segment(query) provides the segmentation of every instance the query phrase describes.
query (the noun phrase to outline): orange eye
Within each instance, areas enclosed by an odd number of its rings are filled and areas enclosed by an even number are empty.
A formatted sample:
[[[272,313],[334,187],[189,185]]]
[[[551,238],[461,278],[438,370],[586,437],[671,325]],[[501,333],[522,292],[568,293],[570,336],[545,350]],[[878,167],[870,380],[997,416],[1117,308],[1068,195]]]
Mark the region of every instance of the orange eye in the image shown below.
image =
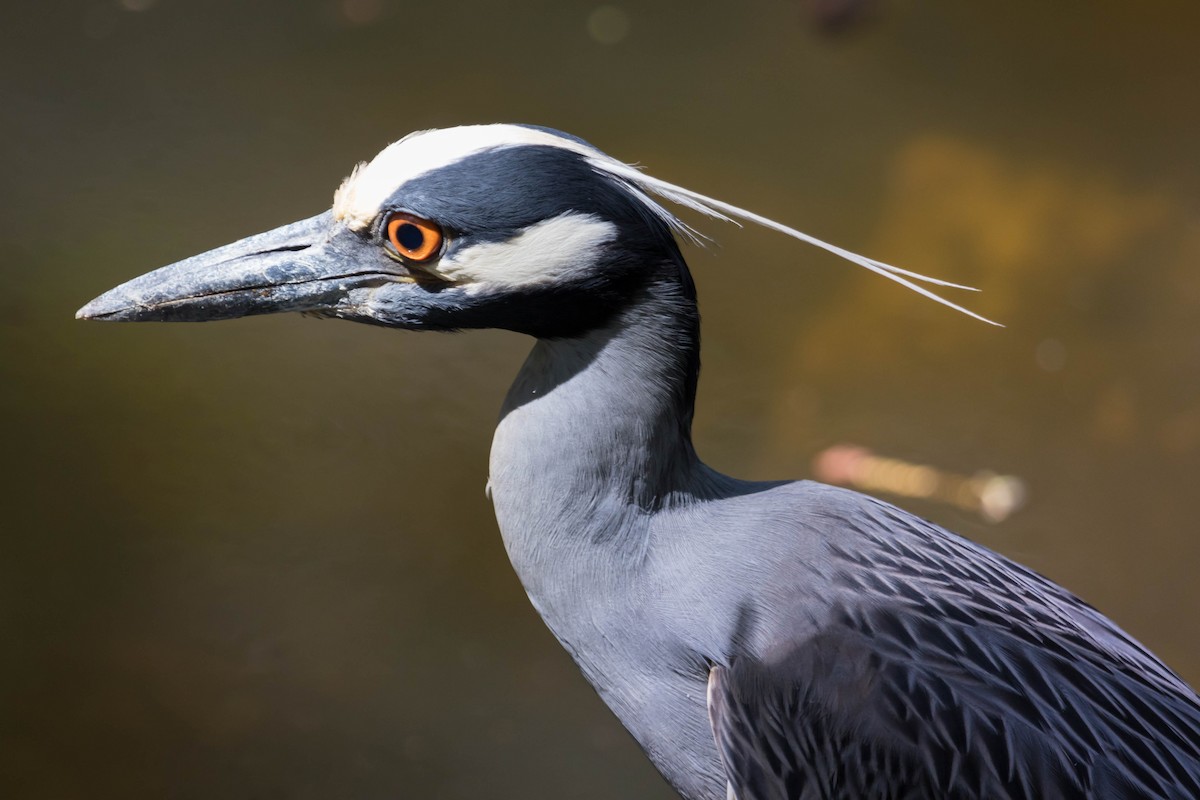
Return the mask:
[[[417,263],[427,261],[440,252],[444,238],[441,229],[436,223],[402,212],[395,212],[389,217],[386,227],[389,241],[397,253],[406,259]]]

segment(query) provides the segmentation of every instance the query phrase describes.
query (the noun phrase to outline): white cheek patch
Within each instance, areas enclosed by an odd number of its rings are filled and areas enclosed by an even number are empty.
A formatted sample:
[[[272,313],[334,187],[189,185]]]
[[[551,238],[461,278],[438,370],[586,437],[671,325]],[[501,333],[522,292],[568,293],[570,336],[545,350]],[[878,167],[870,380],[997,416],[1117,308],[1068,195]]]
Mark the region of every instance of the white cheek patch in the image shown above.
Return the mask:
[[[604,245],[617,238],[616,225],[591,215],[568,212],[528,227],[511,239],[500,242],[487,242],[464,249],[440,261],[433,270],[457,284],[512,289],[555,283],[586,272],[595,264]]]

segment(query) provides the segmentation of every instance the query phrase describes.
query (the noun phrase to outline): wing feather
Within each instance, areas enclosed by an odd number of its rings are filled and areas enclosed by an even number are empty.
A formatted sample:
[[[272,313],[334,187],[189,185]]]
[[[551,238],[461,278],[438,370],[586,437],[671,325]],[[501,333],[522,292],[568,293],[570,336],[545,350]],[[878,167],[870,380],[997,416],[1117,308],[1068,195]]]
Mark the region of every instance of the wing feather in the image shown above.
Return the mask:
[[[1103,616],[1049,581],[973,544],[905,515],[889,520],[888,534],[864,532],[874,546],[836,554],[848,598],[816,634],[773,645],[767,654],[737,654],[709,673],[709,716],[732,790],[739,800],[911,800],[937,798],[1009,800],[1157,798],[1175,800],[1200,798],[1200,700],[1183,681]],[[892,514],[882,503],[875,511]]]

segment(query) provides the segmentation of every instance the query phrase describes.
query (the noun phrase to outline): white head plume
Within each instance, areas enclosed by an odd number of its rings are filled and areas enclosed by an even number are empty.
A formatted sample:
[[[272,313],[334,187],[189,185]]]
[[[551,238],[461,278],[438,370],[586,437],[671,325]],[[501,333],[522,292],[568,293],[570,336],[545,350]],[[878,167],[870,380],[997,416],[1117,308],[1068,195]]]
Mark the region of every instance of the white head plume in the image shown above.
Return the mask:
[[[966,315],[992,325],[1004,326],[949,300],[922,286],[918,282],[967,291],[979,291],[975,288],[923,275],[860,255],[748,210],[645,174],[636,167],[602,155],[602,161],[592,157],[593,164],[617,179],[644,197],[647,192],[710,217],[735,223],[739,219],[754,223],[823,249],[895,282],[917,293]],[[657,211],[673,229],[694,241],[700,241],[696,232],[656,203],[649,201],[649,205]]]

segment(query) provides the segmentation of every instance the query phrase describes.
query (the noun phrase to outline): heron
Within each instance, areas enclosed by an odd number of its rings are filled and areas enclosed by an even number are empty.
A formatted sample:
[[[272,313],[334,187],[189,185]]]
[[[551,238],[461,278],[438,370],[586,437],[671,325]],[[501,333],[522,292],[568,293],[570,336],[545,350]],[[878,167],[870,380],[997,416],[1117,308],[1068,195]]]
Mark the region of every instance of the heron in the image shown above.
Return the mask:
[[[573,136],[539,126],[495,124],[416,132],[357,166],[336,192],[331,210],[139,276],[84,305],[78,318],[120,321],[202,321],[293,311],[409,330],[507,329],[536,339],[502,406],[491,449],[487,490],[509,558],[532,604],[588,680],[673,788],[686,800],[1173,798],[1200,798],[1200,698],[1176,673],[1104,615],[1049,580],[977,544],[873,497],[809,481],[744,482],[705,466],[692,446],[691,429],[699,371],[699,321],[696,291],[679,243],[696,233],[665,205],[674,203],[712,217],[754,222],[820,246],[920,293],[972,314],[928,287],[944,283],[835,247],[766,217],[654,177]]]

